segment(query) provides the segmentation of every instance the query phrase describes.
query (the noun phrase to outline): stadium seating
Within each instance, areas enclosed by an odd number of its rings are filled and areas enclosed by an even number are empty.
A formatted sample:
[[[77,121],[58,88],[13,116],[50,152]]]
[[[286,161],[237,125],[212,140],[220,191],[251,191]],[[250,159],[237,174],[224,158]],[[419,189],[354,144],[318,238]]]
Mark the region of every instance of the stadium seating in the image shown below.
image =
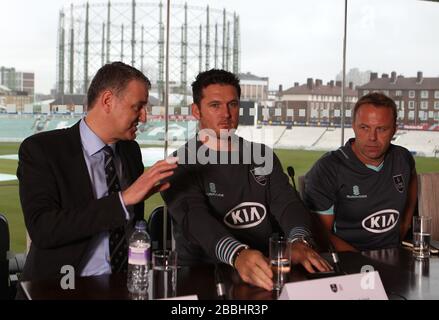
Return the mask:
[[[439,150],[439,132],[429,131],[413,131],[401,130],[395,135],[393,143],[399,145],[404,146],[418,156],[423,156],[432,157],[436,156]]]
[[[283,126],[263,126],[258,127],[248,126],[240,126],[237,130],[237,134],[247,140],[259,143],[263,143],[271,147],[275,146],[285,132],[287,127]]]
[[[313,150],[321,150],[325,151],[330,150],[335,150],[339,148],[341,143],[341,128],[328,128],[322,136],[311,148]],[[347,141],[349,138],[354,137],[354,134],[352,128],[345,128],[344,137],[346,138],[343,140]]]
[[[317,142],[320,137],[326,132],[326,128],[317,127],[292,127],[291,129],[287,129],[276,145],[276,147],[280,148],[289,149],[299,149],[306,150],[310,148],[313,144]]]
[[[285,126],[239,126],[236,133],[247,140],[266,144],[272,147],[286,149],[317,150],[324,151],[337,149],[341,143],[341,129],[330,127],[315,127],[293,126],[289,128]],[[69,127],[78,121],[81,117],[77,115],[0,115],[0,142],[20,142],[27,137],[37,132]],[[434,157],[439,156],[439,131],[399,130],[393,139],[393,143],[407,148],[414,154],[419,156]],[[183,145],[188,138],[194,136],[197,126],[197,121],[170,121],[168,125],[169,133],[168,138],[169,146],[175,149]],[[157,145],[162,146],[164,142],[164,134],[165,122],[153,120],[139,126],[137,140],[140,144]],[[344,136],[346,140],[354,135],[352,128],[346,126]]]

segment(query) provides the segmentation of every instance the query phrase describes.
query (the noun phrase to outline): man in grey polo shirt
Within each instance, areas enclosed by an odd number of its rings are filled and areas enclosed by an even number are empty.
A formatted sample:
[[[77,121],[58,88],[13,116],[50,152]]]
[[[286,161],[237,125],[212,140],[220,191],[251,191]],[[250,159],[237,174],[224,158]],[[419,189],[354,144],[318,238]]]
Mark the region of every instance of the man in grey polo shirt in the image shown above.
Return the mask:
[[[337,251],[351,251],[393,247],[398,246],[400,240],[404,238],[410,225],[416,203],[417,193],[417,178],[414,159],[407,149],[391,144],[391,140],[395,133],[397,113],[394,101],[385,95],[378,93],[372,93],[361,97],[354,107],[352,124],[355,136],[342,147],[323,156],[306,175],[304,198],[309,208],[318,213],[321,221],[330,234],[330,238]]]

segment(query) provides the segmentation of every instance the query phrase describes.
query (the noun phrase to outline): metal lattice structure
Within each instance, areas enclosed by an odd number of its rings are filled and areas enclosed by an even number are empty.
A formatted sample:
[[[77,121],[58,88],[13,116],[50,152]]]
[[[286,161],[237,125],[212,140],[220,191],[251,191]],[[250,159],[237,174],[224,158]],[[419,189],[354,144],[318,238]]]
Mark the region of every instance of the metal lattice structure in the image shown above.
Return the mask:
[[[153,83],[153,89],[157,89],[159,101],[163,102],[164,97],[165,53],[165,7],[162,2],[147,2],[132,0],[123,2],[112,2],[73,4],[61,10],[59,15],[57,57],[57,94],[84,94],[95,72],[104,64],[113,61],[122,61],[143,71]],[[239,74],[240,69],[240,43],[239,18],[237,14],[218,9],[190,6],[186,4],[173,4],[171,8],[169,68],[170,82],[175,92],[186,96],[181,102],[186,101],[188,86],[197,73],[214,67],[222,68]]]

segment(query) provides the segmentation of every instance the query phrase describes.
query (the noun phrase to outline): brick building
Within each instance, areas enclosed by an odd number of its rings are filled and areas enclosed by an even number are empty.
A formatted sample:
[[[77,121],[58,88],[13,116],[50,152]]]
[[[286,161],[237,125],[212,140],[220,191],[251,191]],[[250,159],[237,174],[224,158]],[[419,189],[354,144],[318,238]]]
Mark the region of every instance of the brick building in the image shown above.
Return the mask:
[[[242,73],[237,75],[240,80],[241,92],[241,100],[244,101],[264,102],[268,99],[268,95],[269,77],[259,77],[250,73]]]
[[[0,85],[6,86],[13,91],[22,92],[26,92],[28,96],[33,97],[35,89],[35,78],[34,73],[30,72],[24,72],[16,71],[15,68],[7,68],[2,66],[0,69]]]
[[[23,112],[25,105],[32,103],[33,98],[27,94],[29,93],[22,91],[14,91],[4,85],[0,85],[0,105],[3,111],[8,110],[9,113]]]
[[[286,124],[334,126],[340,125],[341,113],[341,93],[342,85],[341,81],[330,81],[325,86],[320,78],[315,80],[308,78],[306,84],[299,85],[299,83],[295,83],[294,86],[284,91],[280,88],[279,96],[278,100],[275,104],[273,115],[268,114],[275,122],[280,121]],[[357,100],[357,93],[353,88],[353,84],[351,83],[345,89],[345,124],[351,124],[351,110]],[[267,111],[265,111],[265,116],[267,116]]]
[[[423,73],[419,71],[416,77],[405,77],[401,75],[397,75],[396,72],[391,72],[390,76],[383,73],[380,79],[377,73],[371,73],[370,78],[370,82],[362,86],[357,87],[358,92],[358,96],[362,96],[370,92],[382,92],[395,100],[398,108],[398,121],[401,126],[406,128],[423,129],[433,129],[439,126],[439,77],[423,77]]]

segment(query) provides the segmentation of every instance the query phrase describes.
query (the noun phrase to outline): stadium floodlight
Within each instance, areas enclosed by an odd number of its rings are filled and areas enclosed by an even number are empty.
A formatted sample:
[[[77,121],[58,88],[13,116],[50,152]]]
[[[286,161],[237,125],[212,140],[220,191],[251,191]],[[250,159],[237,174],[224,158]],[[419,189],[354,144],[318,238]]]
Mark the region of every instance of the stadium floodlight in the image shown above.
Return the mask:
[[[345,0],[344,21],[344,28],[343,49],[343,65],[342,78],[341,99],[341,146],[345,145],[344,144],[344,138],[345,116],[345,94],[346,72],[346,53],[347,31],[347,10],[348,0]]]
[[[165,109],[165,124],[164,159],[168,158],[168,153],[169,121],[169,53],[170,31],[170,15],[171,9],[170,0],[167,0],[166,6],[167,10],[166,17],[166,30],[165,65],[165,95],[164,99]],[[168,212],[168,208],[165,204],[163,215],[163,250],[167,249],[167,239]]]

